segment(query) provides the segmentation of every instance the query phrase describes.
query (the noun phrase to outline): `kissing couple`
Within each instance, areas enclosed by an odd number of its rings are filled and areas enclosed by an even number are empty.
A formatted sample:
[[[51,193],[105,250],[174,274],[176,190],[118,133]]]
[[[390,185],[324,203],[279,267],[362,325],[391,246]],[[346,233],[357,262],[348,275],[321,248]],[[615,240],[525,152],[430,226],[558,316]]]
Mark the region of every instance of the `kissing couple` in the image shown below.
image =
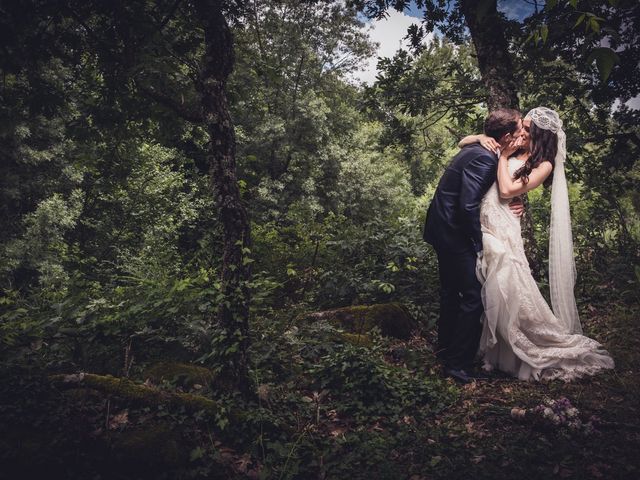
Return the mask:
[[[546,107],[536,107],[523,118],[517,110],[500,109],[490,112],[484,123],[484,134],[465,137],[458,146],[462,148],[446,168],[428,210],[423,238],[433,246],[437,254],[441,287],[437,355],[446,375],[463,384],[482,377],[472,369],[477,355],[486,371],[496,369],[522,380],[545,380],[557,378],[567,381],[614,367],[614,361],[598,342],[583,335],[574,295],[576,277],[567,184],[565,176],[566,139],[558,113]],[[549,244],[549,282],[553,311],[540,292],[526,259],[519,218],[523,210],[522,202],[516,198],[543,184],[551,186],[551,214]]]

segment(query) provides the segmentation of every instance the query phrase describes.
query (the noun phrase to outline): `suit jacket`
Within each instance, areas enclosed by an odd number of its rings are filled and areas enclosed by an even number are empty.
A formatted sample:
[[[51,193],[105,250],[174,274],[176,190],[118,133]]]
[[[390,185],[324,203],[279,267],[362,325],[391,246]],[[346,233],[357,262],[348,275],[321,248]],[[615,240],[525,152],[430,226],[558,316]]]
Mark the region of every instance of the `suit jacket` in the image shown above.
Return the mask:
[[[459,252],[471,249],[476,252],[482,251],[482,236],[479,216],[480,212],[480,202],[496,179],[498,157],[477,143],[465,147],[453,158],[441,178],[427,213],[423,238],[440,251]]]

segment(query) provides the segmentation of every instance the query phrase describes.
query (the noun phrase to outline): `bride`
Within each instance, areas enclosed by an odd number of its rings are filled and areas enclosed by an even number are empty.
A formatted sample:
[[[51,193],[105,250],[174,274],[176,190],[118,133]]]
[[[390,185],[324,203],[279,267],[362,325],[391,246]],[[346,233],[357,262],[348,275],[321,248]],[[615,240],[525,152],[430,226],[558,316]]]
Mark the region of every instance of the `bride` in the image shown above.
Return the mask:
[[[484,308],[483,329],[479,350],[486,370],[498,369],[524,380],[559,379],[567,381],[614,367],[614,361],[598,342],[583,335],[574,298],[575,270],[567,187],[564,170],[566,153],[565,136],[560,118],[556,112],[545,107],[539,107],[530,111],[523,121],[523,134],[500,153],[496,181],[482,200],[480,218],[483,235],[483,253],[477,264],[477,275],[482,285],[482,296]],[[525,255],[519,220],[508,207],[510,199],[534,189],[543,183],[552,183],[550,242],[549,247],[549,277],[552,311],[541,294],[531,272]],[[477,142],[494,151],[498,148],[494,140],[484,135],[473,135],[464,138],[459,146]]]

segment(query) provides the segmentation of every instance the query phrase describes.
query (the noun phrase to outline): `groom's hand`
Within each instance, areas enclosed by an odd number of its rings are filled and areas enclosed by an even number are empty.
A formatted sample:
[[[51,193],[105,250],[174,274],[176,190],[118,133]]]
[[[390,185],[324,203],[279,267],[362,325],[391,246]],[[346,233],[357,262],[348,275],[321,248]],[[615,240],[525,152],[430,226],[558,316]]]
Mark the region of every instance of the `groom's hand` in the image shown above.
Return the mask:
[[[512,212],[516,217],[520,217],[524,214],[525,210],[524,204],[521,198],[519,197],[515,197],[509,202],[509,207]]]

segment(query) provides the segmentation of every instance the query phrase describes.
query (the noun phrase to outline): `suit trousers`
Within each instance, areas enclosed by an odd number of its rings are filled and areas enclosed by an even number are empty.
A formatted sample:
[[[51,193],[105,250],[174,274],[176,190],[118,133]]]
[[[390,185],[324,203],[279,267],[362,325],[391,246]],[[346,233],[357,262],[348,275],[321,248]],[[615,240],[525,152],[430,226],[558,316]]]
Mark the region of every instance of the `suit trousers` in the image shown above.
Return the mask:
[[[481,285],[476,276],[476,254],[470,247],[467,251],[459,252],[451,252],[436,250],[438,256],[439,274],[441,284],[440,297],[440,316],[438,320],[438,350],[437,355],[440,361],[445,367],[459,369],[467,369],[472,366],[478,349],[482,329],[481,318],[483,311],[483,307],[481,295]]]

